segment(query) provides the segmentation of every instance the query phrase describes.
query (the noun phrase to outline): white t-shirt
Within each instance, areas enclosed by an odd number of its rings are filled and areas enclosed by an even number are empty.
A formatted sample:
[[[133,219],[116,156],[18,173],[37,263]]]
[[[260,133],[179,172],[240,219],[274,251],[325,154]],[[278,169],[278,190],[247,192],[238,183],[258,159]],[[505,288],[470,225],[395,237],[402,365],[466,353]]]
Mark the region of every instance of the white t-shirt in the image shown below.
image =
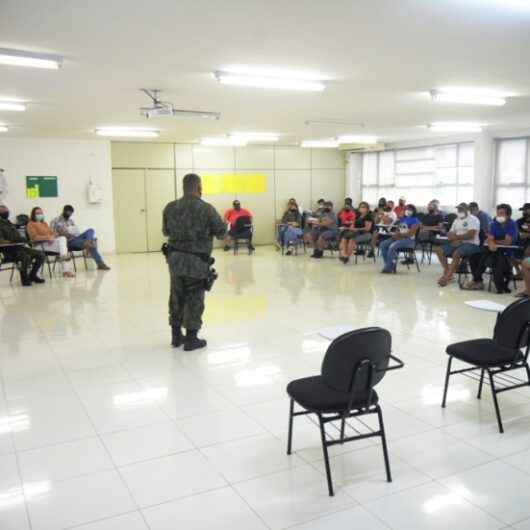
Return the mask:
[[[477,245],[481,244],[480,243],[479,236],[480,226],[480,222],[478,218],[468,213],[468,216],[463,219],[457,218],[453,223],[450,230],[452,232],[459,236],[464,234],[471,230],[475,230],[475,235],[473,239],[464,240],[463,243],[469,243]]]

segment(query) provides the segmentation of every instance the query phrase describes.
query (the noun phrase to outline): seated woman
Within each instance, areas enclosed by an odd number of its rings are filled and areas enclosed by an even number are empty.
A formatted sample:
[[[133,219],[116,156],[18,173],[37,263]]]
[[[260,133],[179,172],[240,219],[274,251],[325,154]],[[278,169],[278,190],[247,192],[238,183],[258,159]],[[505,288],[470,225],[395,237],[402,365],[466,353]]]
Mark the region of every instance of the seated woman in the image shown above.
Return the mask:
[[[341,209],[337,215],[339,223],[339,227],[351,227],[355,221],[356,215],[352,205],[351,200],[346,199],[344,207]]]
[[[405,206],[404,216],[399,221],[399,230],[392,234],[391,238],[381,242],[380,247],[385,264],[382,273],[393,273],[395,269],[398,250],[405,248],[414,249],[416,234],[421,224],[417,216],[417,211],[415,205],[409,204]]]
[[[357,251],[357,247],[359,243],[371,243],[372,239],[372,233],[374,225],[373,217],[371,213],[367,202],[361,202],[359,205],[359,215],[355,220],[352,226],[343,232],[343,236],[340,243],[339,250],[339,259],[345,264],[347,264],[351,255]]]
[[[63,236],[55,236],[54,232],[44,220],[43,210],[39,207],[34,207],[31,212],[30,219],[26,228],[29,239],[32,243],[39,243],[45,253],[55,253],[59,254],[60,259],[63,271],[63,277],[71,278],[75,276],[71,269],[71,265],[68,250],[67,239]]]
[[[281,247],[287,246],[287,250],[286,255],[291,255],[293,250],[294,244],[301,238],[303,233],[301,228],[302,218],[298,205],[294,199],[290,199],[287,208],[282,217],[280,226],[278,232],[278,241]]]

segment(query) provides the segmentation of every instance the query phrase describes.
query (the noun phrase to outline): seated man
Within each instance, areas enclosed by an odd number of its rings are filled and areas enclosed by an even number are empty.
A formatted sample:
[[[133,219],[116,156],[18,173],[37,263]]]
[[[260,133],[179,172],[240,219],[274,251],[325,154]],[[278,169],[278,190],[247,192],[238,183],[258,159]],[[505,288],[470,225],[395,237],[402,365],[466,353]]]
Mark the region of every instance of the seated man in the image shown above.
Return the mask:
[[[511,292],[508,285],[512,272],[511,259],[513,255],[513,249],[507,249],[499,248],[499,245],[508,246],[516,245],[517,239],[517,224],[511,219],[512,211],[511,205],[505,204],[498,204],[496,211],[496,216],[490,225],[485,245],[482,249],[480,253],[472,255],[470,259],[470,265],[473,279],[462,287],[467,290],[484,290],[483,275],[487,268],[491,266],[497,293]]]
[[[399,230],[391,235],[391,238],[381,242],[380,247],[385,265],[381,272],[387,274],[395,272],[397,254],[398,250],[405,248],[414,249],[416,234],[420,226],[420,222],[417,216],[417,211],[415,205],[409,204],[405,208],[405,213],[399,222]]]
[[[518,234],[518,243],[521,249],[517,249],[514,254],[514,260],[513,262],[518,274],[518,279],[522,279],[521,274],[521,265],[525,258],[530,255],[530,203],[526,203],[518,210],[522,212],[522,217],[517,220]]]
[[[249,238],[249,250],[254,250],[251,240],[251,235],[252,235],[250,227],[239,227],[238,219],[245,217],[251,222],[253,216],[250,211],[241,207],[240,201],[236,199],[233,202],[233,208],[226,211],[224,217],[225,222],[230,226],[224,241],[224,251],[228,251],[230,249],[230,245],[233,239],[237,237],[245,238]]]
[[[480,226],[482,241],[486,238],[492,220],[490,215],[480,209],[477,202],[469,202],[469,210],[470,214],[478,218],[480,222]]]
[[[435,240],[435,236],[443,230],[443,221],[444,219],[442,214],[439,210],[438,201],[434,200],[428,204],[427,213],[423,218],[418,238],[420,242],[429,243],[433,243]]]
[[[471,256],[481,251],[479,236],[480,228],[480,221],[474,216],[469,214],[468,206],[464,203],[457,205],[457,218],[453,223],[447,235],[449,241],[443,245],[434,247],[435,252],[443,268],[444,273],[437,283],[442,287],[446,286],[453,279],[453,275],[457,272],[462,258]],[[453,258],[450,266],[447,258]]]
[[[5,205],[0,205],[0,245],[21,244],[17,245],[3,247],[1,251],[7,259],[13,262],[19,263],[20,269],[21,282],[23,286],[29,286],[33,283],[41,284],[46,281],[38,276],[38,272],[45,260],[45,256],[43,252],[37,250],[24,245],[28,242],[19,232],[14,224],[9,221],[9,210]]]
[[[314,249],[313,253],[310,257],[318,259],[322,258],[324,250],[330,243],[337,240],[338,232],[337,219],[333,211],[333,205],[330,201],[326,201],[324,205],[323,211],[318,218],[310,218],[308,221],[312,228],[305,236],[306,243],[312,245]]]
[[[93,258],[96,263],[98,270],[110,270],[99,253],[97,247],[97,241],[95,236],[95,232],[92,228],[81,233],[79,229],[72,218],[74,211],[73,205],[65,205],[62,214],[51,221],[51,227],[57,236],[64,236],[68,240],[68,251],[84,251]]]

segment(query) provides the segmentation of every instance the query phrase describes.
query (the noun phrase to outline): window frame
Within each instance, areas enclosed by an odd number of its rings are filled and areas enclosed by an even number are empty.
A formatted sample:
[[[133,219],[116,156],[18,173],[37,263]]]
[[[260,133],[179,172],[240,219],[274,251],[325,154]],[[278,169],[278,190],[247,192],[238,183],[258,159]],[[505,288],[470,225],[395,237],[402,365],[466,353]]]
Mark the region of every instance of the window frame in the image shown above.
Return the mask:
[[[494,153],[495,157],[494,162],[494,188],[495,204],[500,204],[499,193],[500,189],[508,189],[523,188],[525,191],[525,196],[521,203],[521,204],[526,203],[530,194],[530,136],[525,136],[521,137],[515,137],[499,138],[495,140],[495,146]],[[524,179],[522,183],[500,183],[500,165],[501,159],[500,154],[502,142],[522,140],[526,143],[525,149],[524,170]]]

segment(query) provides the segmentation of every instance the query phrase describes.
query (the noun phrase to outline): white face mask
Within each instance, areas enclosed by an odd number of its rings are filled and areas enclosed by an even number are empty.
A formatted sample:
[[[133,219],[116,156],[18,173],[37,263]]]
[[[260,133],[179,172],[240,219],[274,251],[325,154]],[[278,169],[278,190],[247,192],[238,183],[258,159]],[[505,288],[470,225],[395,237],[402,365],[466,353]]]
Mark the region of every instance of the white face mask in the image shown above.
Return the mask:
[[[467,214],[464,212],[458,212],[457,215],[459,219],[463,219],[467,217]]]
[[[497,216],[496,218],[497,222],[501,223],[501,224],[505,222],[506,222],[506,217],[502,216]]]
[[[406,210],[405,213],[405,214],[407,217],[411,217],[413,214],[414,213],[410,210]]]

